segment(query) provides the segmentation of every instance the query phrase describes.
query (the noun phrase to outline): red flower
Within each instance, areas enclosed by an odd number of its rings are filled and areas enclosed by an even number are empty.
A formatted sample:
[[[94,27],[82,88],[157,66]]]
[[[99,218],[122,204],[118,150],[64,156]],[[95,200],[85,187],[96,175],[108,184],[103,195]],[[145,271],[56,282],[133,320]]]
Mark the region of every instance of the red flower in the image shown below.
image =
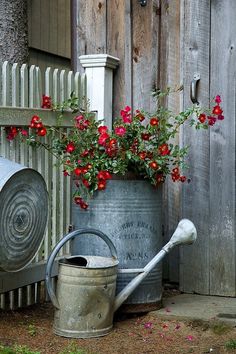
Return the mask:
[[[79,155],[82,157],[87,157],[89,154],[89,150],[85,150]]]
[[[143,160],[147,157],[147,153],[144,151],[143,151],[138,154],[141,160]]]
[[[107,132],[108,131],[108,127],[106,126],[100,126],[98,129],[99,134],[103,134]]]
[[[156,176],[156,180],[158,184],[164,182],[165,179],[163,174],[162,173],[158,173]]]
[[[208,124],[209,126],[213,126],[215,124],[216,120],[216,118],[211,116],[206,117],[208,118]]]
[[[46,95],[43,95],[42,99],[42,103],[41,108],[46,109],[51,109],[52,107],[51,97]]]
[[[223,111],[219,105],[215,105],[217,106],[213,107],[212,113],[216,115],[220,115],[224,112]]]
[[[118,126],[117,128],[116,126],[114,130],[116,135],[121,136],[125,135],[126,131],[126,128],[122,126]]]
[[[131,108],[130,106],[126,106],[123,110],[120,111],[120,113],[122,117],[124,123],[131,123],[132,121],[131,112],[130,114]]]
[[[28,134],[27,130],[23,129],[20,130],[22,131],[20,131],[22,136],[28,136]]]
[[[149,164],[149,166],[153,169],[157,169],[158,167],[158,165],[156,161],[151,161]]]
[[[69,174],[67,170],[63,170],[64,177],[65,176],[69,176]]]
[[[106,141],[109,137],[110,136],[106,133],[102,133],[99,137],[98,142],[98,144],[104,146],[106,145]]]
[[[203,113],[199,115],[198,120],[202,123],[204,123],[206,120],[206,114]]]
[[[47,133],[47,131],[45,127],[40,128],[37,132],[37,135],[40,136],[45,136]]]
[[[66,149],[65,151],[69,153],[71,153],[75,150],[75,146],[73,142],[71,142],[67,144]]]
[[[159,151],[162,156],[165,156],[170,154],[170,150],[169,149],[168,144],[165,143],[159,146]]]
[[[156,118],[151,118],[150,123],[151,126],[158,126],[159,120]]]
[[[106,181],[104,179],[100,179],[102,180],[99,180],[98,185],[98,190],[105,190],[106,186]]]
[[[148,133],[142,133],[141,136],[142,140],[148,141],[149,140],[151,135]]]
[[[138,110],[136,110],[136,114],[135,118],[138,118],[141,123],[145,118],[145,116]]]
[[[87,179],[83,179],[82,182],[86,188],[89,188],[90,185],[88,180]]]
[[[220,95],[216,95],[215,100],[216,103],[219,104],[221,103],[221,96]]]
[[[180,180],[183,184],[186,180],[186,176],[180,176]]]
[[[78,167],[74,169],[74,173],[78,176],[81,175],[82,171],[80,167],[79,169]]]
[[[112,177],[110,173],[108,171],[104,170],[102,171],[100,171],[97,176],[98,179],[100,180],[104,180],[111,179]]]
[[[224,115],[220,114],[219,116],[218,114],[218,120],[224,120]]]
[[[108,145],[112,148],[113,148],[117,145],[117,141],[114,137],[113,139],[110,139],[108,143]]]
[[[17,135],[19,131],[20,130],[15,127],[8,127],[6,128],[5,129],[5,130],[7,134],[6,138],[10,141],[10,140],[14,140]]]

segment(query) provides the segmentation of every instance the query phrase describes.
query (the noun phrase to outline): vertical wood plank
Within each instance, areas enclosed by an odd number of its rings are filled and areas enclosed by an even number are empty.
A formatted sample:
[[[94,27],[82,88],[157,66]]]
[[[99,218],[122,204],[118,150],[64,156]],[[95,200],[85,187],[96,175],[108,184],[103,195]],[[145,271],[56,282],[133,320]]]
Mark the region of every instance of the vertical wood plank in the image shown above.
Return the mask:
[[[20,101],[20,95],[19,86],[20,82],[19,79],[20,75],[19,70],[19,64],[15,63],[14,63],[12,67],[12,106],[15,107],[19,107]]]
[[[50,0],[48,5],[49,7],[50,18],[49,27],[49,43],[50,51],[53,53],[57,53],[58,49],[58,25],[60,25],[57,20],[58,4],[58,0]]]
[[[31,28],[30,26],[31,32],[31,46],[35,48],[40,48],[41,40],[41,32],[42,34],[41,27],[41,18],[40,14],[41,8],[41,0],[31,0]]]
[[[89,0],[91,1],[77,0],[77,7],[78,11],[77,16],[77,30],[75,33],[76,38],[77,58],[81,55],[88,54],[107,53],[106,36],[106,3],[108,3],[112,0],[107,1],[105,0]],[[77,59],[77,65],[76,70],[82,72],[84,70]],[[116,15],[115,17],[113,13],[113,19],[115,19]]]
[[[36,94],[35,107],[37,108],[41,108],[42,100],[42,80],[41,71],[39,67],[36,67],[35,78],[36,83],[35,86],[35,96]]]
[[[5,106],[11,106],[11,80],[10,76],[11,64],[10,66],[9,62],[5,61],[2,65],[2,105]]]
[[[57,34],[58,38],[57,45],[57,54],[63,56],[64,56],[66,44],[65,29],[65,22],[66,24],[65,17],[65,13],[68,1],[64,0],[58,0],[57,13],[57,23],[58,21]]]
[[[163,0],[161,3],[161,26],[159,36],[161,32],[160,47],[159,80],[159,87],[164,91],[168,86],[173,88],[181,85],[182,81],[181,72],[181,66],[180,62],[181,58],[181,47],[180,28],[181,8],[179,0]],[[172,179],[167,179],[163,187],[163,202],[164,210],[163,214],[164,230],[164,243],[167,243],[172,235],[180,219],[180,183],[173,183]],[[179,248],[175,248],[163,261],[163,277],[169,281],[179,283]],[[169,109],[175,113],[181,112],[180,96],[178,92],[177,94],[173,94],[166,98],[164,103]],[[176,136],[176,138],[172,140],[172,143],[179,144],[179,136]]]
[[[222,95],[225,120],[219,123],[211,129],[210,134],[210,237],[209,252],[210,262],[209,266],[210,278],[210,294],[228,296],[235,296],[235,275],[236,257],[235,246],[235,220],[236,216],[235,205],[235,125],[236,113],[235,109],[236,89],[236,51],[235,47],[236,29],[235,16],[236,18],[236,2],[232,0],[224,2],[218,0],[212,1],[211,10],[211,83],[210,97],[213,98],[217,93]],[[222,22],[226,23],[223,28],[217,25]]]
[[[138,1],[132,0],[132,80],[134,109],[138,109],[142,108],[148,111],[155,109],[155,104],[151,94],[153,89],[157,88],[158,64],[159,52],[159,24],[160,16],[159,1],[157,0],[148,1],[147,6],[142,7]]]
[[[37,98],[36,93],[36,67],[35,65],[31,65],[29,71],[29,107],[32,108],[36,107]]]
[[[60,83],[60,103],[63,103],[67,98],[67,74],[65,70],[61,70],[59,77]]]
[[[82,97],[81,90],[82,92],[81,85],[81,76],[79,72],[76,72],[74,78],[74,88],[75,96],[78,97],[78,105],[80,108],[82,98],[81,95]]]
[[[133,93],[132,80],[132,41],[131,18],[132,14],[131,12],[132,8],[131,4],[131,0],[122,1],[110,0],[107,3],[107,53],[119,58],[120,60],[120,64],[118,69],[114,75],[114,90],[115,94],[113,107],[114,117],[118,116],[121,109],[126,105],[132,105],[133,101],[132,97]]]
[[[71,93],[75,91],[74,88],[74,73],[71,71],[69,71],[67,77],[67,92],[66,97],[69,98],[71,94]],[[77,95],[76,97],[78,97]]]
[[[210,186],[209,181],[209,131],[203,131],[196,133],[194,129],[185,125],[183,131],[183,145],[190,145],[188,161],[189,169],[187,173],[192,182],[188,184],[184,184],[183,189],[182,212],[182,216],[193,221],[196,227],[198,234],[198,241],[191,247],[183,247],[181,251],[180,286],[184,292],[194,292],[202,294],[209,294],[209,254],[210,250],[209,239],[209,190]],[[199,101],[201,105],[208,106],[209,102],[209,71],[210,61],[209,57],[210,39],[210,3],[203,0],[199,0],[195,2],[184,0],[185,9],[184,36],[184,104],[186,108],[191,105],[189,94],[189,90],[191,81],[195,72],[200,72],[201,78],[199,86]]]
[[[45,72],[45,90],[44,88],[45,95],[47,95],[51,97],[52,97],[53,93],[53,73],[51,68],[49,67],[48,67]]]
[[[40,15],[38,14],[39,19],[40,17],[40,28],[42,29],[40,35],[40,46],[39,48],[44,51],[48,51],[50,50],[49,43],[50,19],[51,21],[50,16],[49,5],[50,1],[46,0],[40,0]]]
[[[28,107],[29,103],[29,95],[28,78],[28,69],[27,64],[23,64],[21,67],[20,72],[20,89],[21,87],[20,103],[21,107]]]

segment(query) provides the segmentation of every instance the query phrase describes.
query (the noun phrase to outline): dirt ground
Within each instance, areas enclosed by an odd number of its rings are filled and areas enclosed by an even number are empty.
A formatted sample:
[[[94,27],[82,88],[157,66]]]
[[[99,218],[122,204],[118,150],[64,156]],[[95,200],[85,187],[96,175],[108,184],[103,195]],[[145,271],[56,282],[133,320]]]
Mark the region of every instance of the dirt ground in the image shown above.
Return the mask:
[[[51,304],[47,304],[35,305],[29,308],[16,311],[6,312],[0,312],[0,345],[11,347],[15,345],[21,346],[25,346],[35,352],[42,354],[111,354],[144,354],[153,353],[158,354],[195,353],[199,354],[208,353],[218,354],[219,353],[236,353],[236,328],[231,327],[217,323],[197,321],[182,321],[159,318],[154,311],[144,315],[122,315],[115,319],[113,331],[108,335],[103,337],[90,339],[69,339],[57,336],[52,332],[53,316],[53,309]],[[0,354],[5,352],[0,349]]]

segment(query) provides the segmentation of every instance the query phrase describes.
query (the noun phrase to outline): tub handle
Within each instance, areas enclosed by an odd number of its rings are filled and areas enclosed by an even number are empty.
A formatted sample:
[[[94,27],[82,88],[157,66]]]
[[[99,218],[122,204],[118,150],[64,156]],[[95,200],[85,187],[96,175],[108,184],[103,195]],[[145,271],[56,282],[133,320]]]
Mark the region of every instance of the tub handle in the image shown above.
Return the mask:
[[[46,285],[49,296],[54,306],[58,309],[60,309],[59,303],[56,296],[52,286],[51,275],[52,268],[56,255],[66,242],[76,237],[84,234],[95,235],[103,239],[108,246],[112,256],[116,259],[117,259],[117,252],[115,247],[111,240],[102,232],[98,230],[92,229],[78,229],[64,236],[54,248],[47,262],[46,271]]]

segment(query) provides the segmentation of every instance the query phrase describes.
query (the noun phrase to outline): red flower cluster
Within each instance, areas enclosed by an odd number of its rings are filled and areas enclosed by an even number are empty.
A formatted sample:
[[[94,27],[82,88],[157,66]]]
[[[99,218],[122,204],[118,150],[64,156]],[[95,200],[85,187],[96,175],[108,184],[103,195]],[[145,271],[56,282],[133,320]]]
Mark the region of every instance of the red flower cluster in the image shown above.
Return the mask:
[[[216,122],[218,120],[222,120],[224,119],[223,112],[222,108],[220,107],[221,99],[220,95],[217,95],[214,100],[214,101],[216,104],[213,108],[210,115],[204,114],[206,113],[201,113],[198,118],[201,124],[205,124],[211,126],[213,126]]]
[[[19,133],[22,136],[28,136],[28,134],[27,130],[21,128],[15,127],[9,126],[11,127],[6,127],[5,130],[7,135],[6,136],[7,140],[12,141],[10,140],[14,140]]]
[[[45,136],[47,134],[47,130],[43,124],[42,121],[39,116],[35,115],[34,115],[31,120],[30,125],[29,127],[36,130],[36,134],[39,136]]]
[[[175,183],[176,181],[185,182],[186,180],[186,176],[180,175],[180,171],[178,167],[176,167],[172,169],[171,176],[172,179]]]
[[[83,115],[80,115],[76,117],[75,116],[76,126],[79,130],[86,130],[88,127],[90,123],[88,119],[85,119]]]
[[[32,131],[28,137],[23,140],[37,147],[41,145],[56,156],[64,168],[63,172],[65,176],[73,176],[76,189],[74,196],[74,200],[83,210],[88,208],[87,200],[97,191],[105,190],[109,179],[115,174],[122,175],[131,172],[137,177],[144,178],[156,187],[163,183],[169,174],[173,182],[186,182],[186,177],[181,173],[181,169],[185,167],[184,158],[187,153],[187,147],[181,147],[173,142],[180,126],[188,120],[196,129],[207,128],[224,119],[220,96],[218,94],[214,99],[214,105],[212,109],[204,110],[200,107],[195,105],[176,115],[165,108],[158,105],[154,114],[138,110],[132,116],[131,107],[127,106],[120,112],[120,116],[114,123],[114,127],[110,132],[107,126],[101,126],[92,113],[88,112],[74,116],[74,125],[68,133],[62,133],[55,127],[51,127],[50,131],[54,130],[56,133],[49,144],[39,142],[41,137],[47,134],[47,130],[38,116],[34,114],[29,125]],[[13,127],[7,127],[7,138],[12,141],[20,131],[22,136],[27,134],[24,130]],[[51,98],[43,95],[43,108],[51,107]],[[167,89],[166,96],[170,93]],[[162,92],[160,98],[164,97]]]
[[[123,110],[120,111],[121,116],[124,123],[131,123],[132,121],[131,111],[131,107],[130,106],[126,106]]]
[[[44,95],[42,97],[42,103],[41,108],[46,109],[51,109],[52,107],[52,101],[50,96]]]

